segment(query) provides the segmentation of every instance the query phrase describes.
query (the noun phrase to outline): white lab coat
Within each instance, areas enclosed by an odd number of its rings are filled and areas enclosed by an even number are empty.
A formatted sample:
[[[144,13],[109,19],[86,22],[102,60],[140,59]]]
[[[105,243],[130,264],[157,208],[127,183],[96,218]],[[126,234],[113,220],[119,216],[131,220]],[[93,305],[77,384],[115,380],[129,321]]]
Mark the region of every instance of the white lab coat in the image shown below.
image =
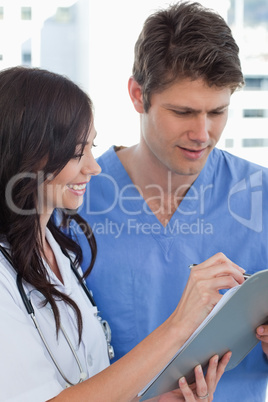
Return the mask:
[[[21,299],[16,283],[16,273],[0,252],[0,398],[0,402],[43,402],[54,397],[65,388],[66,383],[60,375],[46,350],[34,325]],[[93,307],[83,291],[70,267],[69,259],[63,255],[58,244],[47,229],[46,237],[55,254],[58,265],[63,279],[64,286],[58,279],[51,270],[47,267],[51,282],[55,283],[60,291],[69,295],[78,305],[82,314],[83,322],[82,344],[78,345],[77,326],[73,310],[61,301],[57,302],[60,312],[61,322],[74,347],[88,378],[101,371],[109,365],[106,342],[103,331],[99,322],[95,315],[97,307]],[[43,297],[29,285],[24,287],[27,294],[31,292],[31,299],[39,325],[52,352],[67,378],[74,383],[78,381],[80,372],[74,357],[61,331],[57,340],[54,318],[49,307],[40,308],[40,301]]]

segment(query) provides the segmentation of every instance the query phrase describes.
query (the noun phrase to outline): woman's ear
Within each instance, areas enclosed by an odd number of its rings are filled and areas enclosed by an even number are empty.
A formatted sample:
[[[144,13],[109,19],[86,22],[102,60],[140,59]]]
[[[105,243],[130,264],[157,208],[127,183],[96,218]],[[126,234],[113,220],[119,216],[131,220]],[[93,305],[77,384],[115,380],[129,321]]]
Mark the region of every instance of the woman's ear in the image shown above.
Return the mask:
[[[141,87],[134,78],[132,75],[129,79],[128,84],[128,88],[129,94],[135,109],[138,113],[144,113],[143,100],[142,95],[142,91]]]

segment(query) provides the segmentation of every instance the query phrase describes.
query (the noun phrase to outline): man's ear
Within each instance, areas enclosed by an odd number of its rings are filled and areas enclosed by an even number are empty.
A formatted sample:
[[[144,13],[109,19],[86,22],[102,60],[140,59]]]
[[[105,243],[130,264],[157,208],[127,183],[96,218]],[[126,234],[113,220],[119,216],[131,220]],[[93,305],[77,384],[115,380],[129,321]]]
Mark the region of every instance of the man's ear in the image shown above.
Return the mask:
[[[128,88],[129,94],[136,111],[139,113],[144,113],[143,100],[142,96],[142,92],[141,87],[134,78],[132,75],[129,79],[128,84]]]

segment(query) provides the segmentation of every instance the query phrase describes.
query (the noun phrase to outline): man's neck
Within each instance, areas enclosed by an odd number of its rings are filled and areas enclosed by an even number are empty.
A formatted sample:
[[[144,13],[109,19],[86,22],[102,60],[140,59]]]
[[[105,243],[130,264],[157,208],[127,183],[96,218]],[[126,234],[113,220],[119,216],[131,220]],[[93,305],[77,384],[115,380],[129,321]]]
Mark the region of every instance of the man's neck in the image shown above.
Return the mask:
[[[143,197],[147,204],[163,226],[166,226],[183,199],[185,195],[197,177],[198,176],[184,175],[180,175],[170,171],[161,164],[149,159],[141,150],[139,145],[136,145],[129,148],[122,148],[116,153],[138,191]]]

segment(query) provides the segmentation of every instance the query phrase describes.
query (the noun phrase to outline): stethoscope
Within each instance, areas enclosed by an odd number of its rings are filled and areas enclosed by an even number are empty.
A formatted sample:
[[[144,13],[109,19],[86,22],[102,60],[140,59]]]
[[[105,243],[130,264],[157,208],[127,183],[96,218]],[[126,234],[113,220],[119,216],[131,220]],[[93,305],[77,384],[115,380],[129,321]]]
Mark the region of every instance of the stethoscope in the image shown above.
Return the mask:
[[[60,328],[67,343],[74,357],[80,373],[79,380],[75,383],[68,380],[60,366],[56,360],[49,346],[39,325],[35,315],[35,311],[31,302],[30,297],[27,296],[22,283],[22,279],[21,275],[17,274],[16,281],[17,287],[25,307],[33,322],[44,345],[55,366],[62,377],[66,383],[66,387],[72,386],[82,382],[86,379],[87,375],[84,370],[72,344],[69,337],[61,324],[60,323]],[[106,339],[108,355],[110,359],[114,358],[114,350],[111,344],[111,330],[109,325],[107,321],[102,319],[99,315],[99,313],[97,310],[96,316],[102,327]],[[72,270],[82,287],[87,297],[90,301],[93,307],[97,307],[95,302],[91,291],[89,291],[79,273],[74,265],[73,261],[65,250],[62,250],[64,254],[68,257],[70,261],[70,265]],[[6,249],[0,246],[0,250],[12,267],[13,264],[10,256]]]

